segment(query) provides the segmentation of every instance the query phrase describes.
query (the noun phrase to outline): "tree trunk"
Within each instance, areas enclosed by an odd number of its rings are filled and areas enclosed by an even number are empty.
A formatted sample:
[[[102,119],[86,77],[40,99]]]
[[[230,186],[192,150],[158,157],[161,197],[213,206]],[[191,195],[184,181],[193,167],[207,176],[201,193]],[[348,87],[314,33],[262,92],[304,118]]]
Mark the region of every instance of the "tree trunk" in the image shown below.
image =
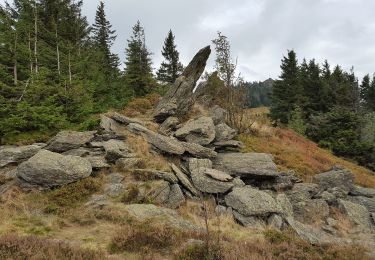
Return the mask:
[[[71,56],[70,51],[69,49],[68,58],[68,63],[69,77],[69,81],[70,85],[72,83],[72,79],[71,66]]]
[[[55,33],[56,39],[56,45],[57,59],[57,63],[59,77],[61,75],[60,62],[59,44],[58,37],[58,33],[57,26],[56,24],[56,29]]]
[[[37,49],[38,33],[37,18],[38,20],[37,5],[35,1],[34,12],[34,31],[35,35],[34,44],[34,49],[35,67],[35,72],[38,73],[38,66]]]
[[[32,57],[31,42],[31,35],[29,31],[28,36],[28,43],[29,53],[30,69],[30,74],[34,73],[33,72],[33,64]]]
[[[13,72],[14,74],[14,85],[17,85],[18,83],[18,73],[17,68],[18,64],[17,59],[17,43],[18,37],[16,32],[15,32],[14,49],[14,56],[13,54],[14,60]]]

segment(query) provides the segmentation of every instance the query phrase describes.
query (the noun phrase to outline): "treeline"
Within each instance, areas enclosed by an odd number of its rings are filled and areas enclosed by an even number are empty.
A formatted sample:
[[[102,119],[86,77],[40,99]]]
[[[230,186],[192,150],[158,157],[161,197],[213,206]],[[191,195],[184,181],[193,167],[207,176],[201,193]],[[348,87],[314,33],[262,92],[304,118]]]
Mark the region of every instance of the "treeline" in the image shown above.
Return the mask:
[[[272,89],[274,82],[274,80],[270,78],[262,82],[261,81],[257,82],[247,82],[243,83],[245,88],[247,97],[246,100],[246,104],[245,102],[246,107],[253,108],[265,106],[268,107],[271,105],[270,94],[272,93]]]
[[[38,136],[56,131],[61,128],[74,127],[89,128],[96,123],[94,119],[90,119],[90,115],[112,108],[120,108],[135,96],[144,95],[174,81],[182,70],[172,31],[168,33],[162,52],[165,59],[155,76],[153,73],[151,52],[147,48],[144,28],[139,21],[133,27],[133,32],[124,46],[126,57],[124,71],[119,70],[121,62],[118,56],[110,51],[117,36],[105,14],[104,2],[100,2],[96,12],[94,25],[89,25],[87,19],[81,12],[82,1],[68,0],[15,0],[0,7],[0,142],[7,142],[25,133]]]
[[[301,134],[305,135],[316,142],[322,147],[330,149],[338,155],[350,158],[375,171],[375,75],[371,78],[367,74],[360,84],[352,68],[349,72],[343,70],[340,66],[336,66],[332,69],[327,61],[321,65],[312,60],[308,62],[304,59],[299,65],[295,51],[289,51],[287,56],[282,59],[280,79],[274,83],[271,98],[272,103],[270,115],[276,125],[288,126]]]

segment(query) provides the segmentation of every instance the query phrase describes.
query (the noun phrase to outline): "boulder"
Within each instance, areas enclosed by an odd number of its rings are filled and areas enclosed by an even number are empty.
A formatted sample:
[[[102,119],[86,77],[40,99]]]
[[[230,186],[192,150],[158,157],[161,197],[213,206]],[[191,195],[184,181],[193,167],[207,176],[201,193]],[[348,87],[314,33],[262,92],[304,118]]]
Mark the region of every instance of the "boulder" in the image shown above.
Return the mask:
[[[113,113],[110,115],[110,119],[111,118],[117,122],[122,124],[127,125],[133,123],[141,125],[143,125],[143,122],[137,119],[133,118],[125,117],[127,116],[117,113]]]
[[[226,119],[228,112],[224,109],[217,105],[216,105],[210,109],[209,112],[210,117],[213,119],[215,125],[217,125],[226,121]]]
[[[175,116],[180,117],[187,114],[191,109],[195,101],[194,95],[193,91],[195,87],[197,82],[205,69],[206,63],[210,55],[211,51],[210,46],[207,46],[199,51],[185,69],[181,76],[177,79],[173,85],[163,97],[155,109],[154,118],[157,122],[162,122],[170,116]]]
[[[208,159],[201,159],[193,158],[189,158],[188,161],[188,169],[190,173],[199,171],[200,168],[207,168],[211,169],[212,167],[212,161]]]
[[[277,170],[277,166],[273,161],[271,155],[262,153],[219,153],[213,162],[214,164],[214,168],[228,173],[233,176],[239,176],[245,178],[273,178],[278,175]]]
[[[215,213],[220,216],[233,216],[233,212],[231,208],[229,207],[228,207],[221,205],[217,205],[215,208]]]
[[[27,183],[45,188],[49,188],[68,184],[90,176],[92,171],[92,167],[90,162],[84,158],[73,156],[65,156],[45,150],[42,150],[28,160],[19,165],[17,169],[17,177],[21,180]]]
[[[227,140],[229,141],[224,141],[214,142],[213,145],[214,146],[216,150],[221,151],[227,151],[225,150],[232,151],[238,151],[244,148],[245,147],[243,143],[239,141],[235,140]]]
[[[354,188],[354,175],[348,170],[341,168],[335,167],[330,171],[326,172],[315,175],[313,179],[315,183],[319,185],[321,190],[327,190],[333,188],[338,188],[343,191],[347,194]]]
[[[209,148],[204,147],[198,144],[194,143],[181,142],[182,145],[189,154],[195,157],[202,158],[214,158],[217,156],[217,152]]]
[[[67,155],[83,157],[90,154],[90,149],[81,147],[80,148],[69,150],[67,151],[62,153],[63,155]]]
[[[125,129],[125,127],[111,118],[105,115],[100,115],[100,127],[104,130],[108,132],[120,133],[124,131]]]
[[[261,188],[261,189],[265,189],[277,191],[283,191],[287,190],[292,189],[295,184],[296,183],[300,181],[294,174],[294,172],[290,171],[292,172],[284,172],[280,173],[274,178],[270,179],[266,179],[255,185]]]
[[[142,162],[142,159],[140,158],[121,158],[116,161],[116,165],[122,169],[123,170],[128,170],[135,167],[140,163]]]
[[[352,190],[350,191],[350,195],[355,196],[361,196],[371,198],[375,197],[375,189],[371,188],[366,188],[358,186],[354,186]]]
[[[168,182],[164,181],[153,181],[152,184],[152,190],[146,196],[153,199],[151,200],[157,204],[163,204],[166,202],[167,202],[169,194],[170,194],[170,186]]]
[[[194,120],[191,120],[186,123],[180,128],[175,132],[175,136],[180,139],[184,140],[190,143],[194,143],[202,145],[207,145],[211,143],[215,138],[215,127],[212,118],[204,116]]]
[[[292,190],[291,190],[286,193],[292,204],[295,204],[300,202],[307,201],[311,199],[319,192],[319,188],[317,184],[311,183],[298,183],[293,186]]]
[[[175,209],[179,207],[185,202],[185,198],[183,193],[182,192],[182,191],[178,184],[174,184],[170,186],[170,192],[169,192],[167,201],[165,203],[166,206],[170,208]]]
[[[258,190],[250,186],[247,186],[239,188],[234,188],[232,192],[225,196],[225,201],[227,206],[231,207],[239,213],[245,216],[266,216],[272,213],[282,213],[282,209],[272,197],[267,193],[263,191]]]
[[[0,146],[0,168],[14,163],[19,163],[28,159],[33,156],[42,149],[45,145],[46,144],[32,144],[34,145],[20,146]]]
[[[375,214],[375,197],[371,198],[362,196],[358,196],[352,197],[354,196],[348,196],[347,199],[348,200],[354,203],[356,203],[365,206],[369,212],[374,212]]]
[[[123,184],[119,183],[109,183],[111,184],[106,184],[104,188],[104,193],[110,197],[117,197],[123,194],[125,190],[125,188]]]
[[[128,129],[132,132],[138,134],[143,134],[147,141],[157,149],[161,151],[162,152],[170,154],[182,155],[185,151],[185,149],[183,145],[178,140],[165,136],[156,133],[138,124],[134,124],[132,123],[128,125]]]
[[[174,173],[160,171],[151,169],[134,169],[133,172],[137,174],[138,173],[142,174],[146,174],[148,179],[155,179],[155,180],[159,179],[164,180],[172,184],[174,184],[178,182],[177,176],[173,174]]]
[[[107,161],[111,163],[115,163],[118,159],[128,157],[130,153],[130,151],[128,147],[125,143],[124,141],[118,140],[111,140],[104,142],[103,145],[105,152],[105,157]]]
[[[53,138],[49,141],[47,146],[45,149],[49,150],[53,152],[61,153],[70,150],[78,148],[84,145],[94,139],[94,137],[95,131],[82,132],[72,131],[61,131]]]
[[[367,230],[371,228],[371,223],[370,214],[366,207],[359,204],[356,204],[352,202],[340,199],[338,201],[339,205],[339,209],[346,215],[351,222],[359,227],[359,228]]]
[[[225,123],[221,123],[215,126],[215,142],[217,142],[228,141],[232,139],[237,135],[237,131],[226,124]]]
[[[257,229],[262,229],[264,228],[266,224],[263,220],[258,217],[254,216],[245,216],[234,210],[233,211],[233,216],[236,221],[242,225],[246,227]]]
[[[190,170],[191,174],[192,181],[195,187],[199,190],[204,193],[210,193],[214,194],[221,193],[225,193],[231,189],[234,186],[232,182],[224,181],[220,181],[211,177],[208,173],[210,173],[220,178],[226,178],[225,173],[218,172],[218,171],[207,168],[202,167],[195,170],[191,171]]]
[[[106,168],[110,168],[111,166],[107,163],[105,158],[103,157],[105,156],[87,156],[89,157],[85,157],[91,164],[92,168],[96,170],[104,169]]]
[[[309,200],[300,202],[293,205],[294,215],[295,219],[298,221],[305,223],[311,224],[319,222],[324,222],[325,218],[327,218],[328,217],[330,212],[329,207],[326,201],[322,199],[312,199],[314,200]]]
[[[190,192],[194,195],[197,196],[200,194],[199,192],[193,185],[189,179],[177,166],[172,163],[171,166],[172,169],[175,174],[180,182],[181,182],[182,186],[184,187]]]
[[[131,217],[138,221],[147,221],[158,222],[169,225],[175,228],[186,230],[198,231],[202,229],[193,224],[189,221],[183,219],[179,216],[175,210],[170,209],[156,206],[152,204],[129,204],[131,205],[126,205],[122,208],[127,212],[127,214]]]
[[[267,223],[270,227],[278,230],[282,229],[283,225],[283,219],[280,215],[276,214],[271,214],[271,216],[267,219]]]
[[[293,206],[290,201],[288,197],[283,193],[281,193],[276,196],[276,203],[278,204],[282,211],[282,215],[286,218],[294,218],[294,215]]]
[[[180,122],[178,118],[176,117],[168,117],[160,126],[158,130],[158,133],[164,135],[168,136],[172,134],[177,128],[177,127]]]

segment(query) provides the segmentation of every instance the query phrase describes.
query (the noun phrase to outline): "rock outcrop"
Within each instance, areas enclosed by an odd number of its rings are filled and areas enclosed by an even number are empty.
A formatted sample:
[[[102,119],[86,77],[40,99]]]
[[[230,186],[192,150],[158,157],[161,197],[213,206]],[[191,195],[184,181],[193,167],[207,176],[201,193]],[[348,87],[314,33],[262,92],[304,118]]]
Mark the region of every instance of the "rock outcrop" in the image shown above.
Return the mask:
[[[49,150],[53,152],[57,152],[59,153],[78,148],[85,144],[90,142],[94,137],[95,132],[87,132],[65,131],[60,131],[54,138],[49,141],[47,146],[45,149]]]
[[[180,139],[190,143],[194,143],[202,145],[207,145],[211,143],[215,138],[215,126],[211,117],[200,117],[200,118],[193,120],[187,122],[180,128],[175,132],[175,136]]]
[[[174,84],[161,100],[157,106],[155,110],[154,117],[157,122],[162,122],[170,116],[175,116],[179,117],[185,115],[192,107],[194,103],[194,98],[193,91],[196,85],[196,83],[202,74],[205,68],[206,64],[211,52],[210,46],[207,46],[199,51],[185,69],[181,76],[178,78]]]
[[[45,145],[46,144],[32,144],[34,145],[20,146],[6,146],[0,147],[0,168],[14,163],[19,163],[30,158],[31,157],[41,150]]]
[[[17,177],[23,181],[29,184],[45,188],[49,188],[68,184],[87,177],[91,175],[92,169],[91,163],[87,160],[83,158],[75,156],[65,156],[45,150],[41,150],[27,161],[20,164],[17,169]]]

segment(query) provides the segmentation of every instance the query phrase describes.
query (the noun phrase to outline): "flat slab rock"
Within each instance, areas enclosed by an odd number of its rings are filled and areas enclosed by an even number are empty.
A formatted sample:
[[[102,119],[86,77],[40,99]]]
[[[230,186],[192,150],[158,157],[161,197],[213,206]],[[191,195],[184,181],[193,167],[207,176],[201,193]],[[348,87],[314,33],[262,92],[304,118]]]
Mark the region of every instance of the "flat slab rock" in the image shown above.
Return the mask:
[[[124,206],[124,210],[129,214],[129,216],[142,221],[158,221],[162,223],[169,224],[173,227],[180,229],[195,230],[200,230],[200,227],[193,224],[189,221],[185,220],[179,216],[175,210],[170,209],[156,206],[152,204],[131,204]]]
[[[75,156],[66,156],[45,150],[42,150],[28,160],[19,165],[17,169],[17,177],[23,181],[29,184],[47,188],[65,185],[87,177],[91,175],[92,169],[91,163],[87,159]]]
[[[213,161],[213,168],[226,172],[233,176],[238,176],[246,178],[257,177],[274,177],[278,175],[277,168],[276,164],[273,161],[272,155],[261,153],[219,153],[217,157]]]
[[[207,145],[211,143],[215,138],[215,128],[214,123],[211,117],[204,117],[204,116],[194,120],[191,120],[186,123],[180,128],[175,132],[175,136],[180,139],[186,141],[190,143],[194,143],[202,145]]]
[[[322,173],[315,175],[313,179],[314,183],[318,184],[322,190],[327,190],[331,188],[339,188],[347,194],[353,189],[354,189],[354,176],[349,170],[341,168],[336,167],[330,171]]]
[[[277,213],[281,214],[283,211],[274,198],[266,192],[258,190],[250,186],[245,186],[238,188],[234,188],[225,198],[226,205],[232,208],[242,215],[247,217],[250,216],[265,216],[271,213]]]
[[[32,144],[34,145],[20,146],[0,146],[0,168],[10,164],[17,163],[19,163],[30,158],[43,148],[46,144]]]
[[[47,146],[45,149],[50,151],[55,152],[61,153],[66,151],[78,148],[90,142],[94,137],[95,131],[82,132],[72,131],[61,131],[53,138],[49,141]]]

